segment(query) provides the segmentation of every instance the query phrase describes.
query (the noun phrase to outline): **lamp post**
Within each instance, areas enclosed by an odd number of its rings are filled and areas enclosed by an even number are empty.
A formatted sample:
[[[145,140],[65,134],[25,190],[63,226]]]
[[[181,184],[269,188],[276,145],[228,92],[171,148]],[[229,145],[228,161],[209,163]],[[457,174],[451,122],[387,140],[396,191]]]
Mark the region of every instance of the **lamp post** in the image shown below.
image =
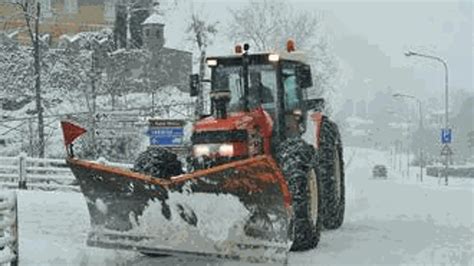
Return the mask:
[[[441,63],[444,67],[445,73],[445,126],[444,124],[446,131],[449,127],[449,121],[448,102],[449,104],[448,97],[448,66],[446,61],[439,57],[431,55],[423,54],[411,51],[408,51],[404,54],[408,57],[412,56],[416,56],[434,60]],[[449,155],[445,155],[445,185],[448,185],[448,169]]]
[[[406,143],[406,148],[405,146],[406,154],[406,167],[407,179],[411,178],[410,177],[410,142],[409,144],[410,138],[410,128],[411,120],[409,116],[409,110],[407,114],[405,117],[404,116],[406,123],[406,139],[405,137]],[[402,141],[400,144],[400,153],[402,154],[403,152]],[[398,97],[398,95],[394,94],[393,93],[392,97]],[[401,165],[400,167],[400,172],[401,170]],[[402,125],[402,129],[403,131],[403,127]],[[402,174],[404,175],[403,171]]]
[[[407,98],[411,99],[416,100],[417,104],[418,102],[419,112],[419,127],[420,133],[422,133],[423,127],[423,120],[422,103],[420,99],[414,96],[406,94],[398,93],[396,93],[392,95],[394,96],[392,97]],[[423,147],[421,143],[420,146],[419,150],[420,162],[420,181],[423,182]]]

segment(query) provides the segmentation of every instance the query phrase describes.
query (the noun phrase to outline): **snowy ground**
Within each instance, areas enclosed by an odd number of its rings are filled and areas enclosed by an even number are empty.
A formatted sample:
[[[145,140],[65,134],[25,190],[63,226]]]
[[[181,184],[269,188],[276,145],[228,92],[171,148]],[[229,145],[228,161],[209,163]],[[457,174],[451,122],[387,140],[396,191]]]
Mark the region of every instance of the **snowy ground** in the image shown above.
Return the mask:
[[[414,265],[474,265],[474,226],[473,207],[474,181],[470,179],[452,178],[449,186],[439,185],[436,178],[426,177],[423,185],[416,180],[414,168],[412,178],[403,177],[389,167],[388,158],[385,153],[372,150],[356,149],[346,149],[346,160],[348,164],[346,173],[347,201],[346,221],[340,230],[324,231],[318,249],[310,251],[290,254],[289,265]],[[84,200],[79,193],[21,191],[19,195],[20,243],[20,265],[215,265],[220,263],[207,261],[181,258],[150,258],[131,252],[98,249],[87,247],[85,241],[89,225],[88,215]],[[375,180],[371,178],[371,168],[379,162],[388,166],[389,176],[388,180]]]

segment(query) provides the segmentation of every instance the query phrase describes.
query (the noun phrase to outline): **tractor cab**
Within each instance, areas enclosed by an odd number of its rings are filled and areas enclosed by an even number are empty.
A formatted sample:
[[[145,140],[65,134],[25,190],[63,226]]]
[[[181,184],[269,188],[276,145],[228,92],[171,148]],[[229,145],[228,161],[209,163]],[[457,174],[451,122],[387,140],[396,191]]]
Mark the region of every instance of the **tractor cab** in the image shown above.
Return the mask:
[[[306,99],[306,89],[312,86],[312,78],[309,64],[305,63],[304,54],[290,49],[286,52],[280,53],[261,53],[249,54],[248,45],[244,45],[244,52],[237,46],[235,54],[230,56],[214,57],[209,57],[206,61],[211,70],[211,79],[206,81],[211,83],[211,115],[218,119],[224,119],[230,114],[245,112],[250,112],[260,107],[267,112],[277,126],[292,124],[290,120],[298,120],[304,115],[307,106]],[[200,89],[200,77],[192,74],[191,81],[191,96],[197,96]],[[282,127],[281,133],[286,130]]]

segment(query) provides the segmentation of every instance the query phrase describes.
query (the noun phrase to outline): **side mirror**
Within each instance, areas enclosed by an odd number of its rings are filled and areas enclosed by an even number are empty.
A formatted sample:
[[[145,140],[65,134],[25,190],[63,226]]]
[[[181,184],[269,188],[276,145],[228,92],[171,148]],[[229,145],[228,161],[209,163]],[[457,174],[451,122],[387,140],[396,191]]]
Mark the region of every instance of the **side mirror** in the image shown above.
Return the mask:
[[[324,110],[325,106],[325,100],[322,98],[316,98],[314,99],[309,99],[305,101],[306,110],[312,110],[317,112],[321,112]]]
[[[313,86],[312,80],[311,69],[309,65],[298,65],[296,69],[296,75],[298,84],[300,88],[308,88]]]
[[[190,75],[190,96],[193,97],[198,96],[200,87],[200,78],[199,74],[194,74]]]

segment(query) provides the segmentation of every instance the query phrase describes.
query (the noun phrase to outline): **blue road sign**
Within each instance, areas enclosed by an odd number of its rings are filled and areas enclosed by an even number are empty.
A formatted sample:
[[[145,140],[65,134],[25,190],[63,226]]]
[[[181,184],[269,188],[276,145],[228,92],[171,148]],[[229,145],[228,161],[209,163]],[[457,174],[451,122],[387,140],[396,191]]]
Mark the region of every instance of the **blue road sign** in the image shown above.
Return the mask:
[[[451,143],[452,139],[452,130],[450,129],[442,129],[441,132],[441,140],[442,144],[447,144]]]
[[[174,146],[181,145],[183,141],[184,132],[184,128],[150,128],[147,133],[150,139],[150,145],[169,146]]]

